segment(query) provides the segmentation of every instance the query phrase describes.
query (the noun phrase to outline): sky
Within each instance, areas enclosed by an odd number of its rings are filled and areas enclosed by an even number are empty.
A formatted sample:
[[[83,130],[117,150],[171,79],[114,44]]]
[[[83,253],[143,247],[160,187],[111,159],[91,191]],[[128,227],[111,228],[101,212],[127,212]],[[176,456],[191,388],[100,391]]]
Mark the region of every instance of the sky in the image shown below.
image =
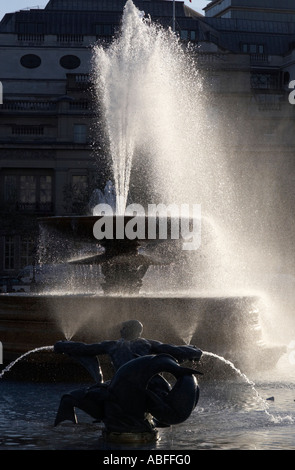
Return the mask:
[[[6,12],[7,13],[12,12],[29,7],[32,8],[38,6],[43,7],[49,2],[45,0],[0,0],[0,18],[2,19]],[[194,9],[199,12],[203,14],[202,10],[209,2],[209,0],[192,0],[191,2],[188,0],[184,0],[186,4]]]

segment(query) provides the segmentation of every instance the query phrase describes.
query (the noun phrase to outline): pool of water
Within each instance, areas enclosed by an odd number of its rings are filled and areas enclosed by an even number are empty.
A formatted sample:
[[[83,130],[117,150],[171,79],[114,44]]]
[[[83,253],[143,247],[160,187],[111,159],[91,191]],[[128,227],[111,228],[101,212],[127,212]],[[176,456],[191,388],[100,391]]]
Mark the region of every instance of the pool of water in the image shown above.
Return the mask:
[[[236,379],[217,381],[213,379],[200,384],[200,399],[197,407],[186,422],[170,428],[160,429],[160,438],[159,442],[136,448],[152,450],[177,450],[181,451],[200,450],[295,450],[295,365],[290,363],[285,355],[275,369],[249,378],[256,384],[254,388],[240,377]],[[67,421],[54,428],[53,424],[61,396],[66,392],[77,388],[77,384],[63,383],[39,383],[10,381],[8,375],[0,381],[0,450],[123,450],[130,449],[130,446],[106,443],[102,437],[102,427],[85,414],[78,411],[79,424],[75,425]],[[266,400],[272,396],[274,400]]]

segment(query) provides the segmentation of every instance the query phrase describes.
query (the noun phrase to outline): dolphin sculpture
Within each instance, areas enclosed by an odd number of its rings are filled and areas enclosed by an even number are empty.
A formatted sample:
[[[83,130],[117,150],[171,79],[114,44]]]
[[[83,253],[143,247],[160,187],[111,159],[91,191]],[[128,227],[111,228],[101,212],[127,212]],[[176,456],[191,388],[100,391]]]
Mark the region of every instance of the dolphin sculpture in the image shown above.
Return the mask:
[[[126,432],[130,431],[130,418],[134,426],[134,432],[143,432],[152,428],[151,419],[147,417],[147,413],[159,423],[166,426],[183,422],[188,418],[198,402],[199,388],[194,374],[201,374],[194,369],[183,367],[171,356],[167,354],[151,355],[136,358],[121,366],[110,383],[108,390],[112,399],[107,401],[105,405],[105,415],[104,423],[109,431],[121,432],[124,427]],[[155,383],[155,379],[161,372],[168,372],[176,378],[176,384],[169,390],[161,385]]]
[[[167,354],[158,354],[139,357],[131,360],[119,368],[110,382],[96,385],[87,389],[74,391],[63,397],[66,405],[59,408],[55,424],[67,419],[73,418],[72,407],[77,407],[85,411],[98,420],[103,421],[108,433],[114,432],[119,433],[130,432],[134,433],[151,432],[158,426],[168,426],[183,422],[188,418],[198,402],[199,394],[199,388],[195,375],[201,373],[191,368],[182,367],[173,357]],[[172,388],[159,373],[169,372],[177,380]]]

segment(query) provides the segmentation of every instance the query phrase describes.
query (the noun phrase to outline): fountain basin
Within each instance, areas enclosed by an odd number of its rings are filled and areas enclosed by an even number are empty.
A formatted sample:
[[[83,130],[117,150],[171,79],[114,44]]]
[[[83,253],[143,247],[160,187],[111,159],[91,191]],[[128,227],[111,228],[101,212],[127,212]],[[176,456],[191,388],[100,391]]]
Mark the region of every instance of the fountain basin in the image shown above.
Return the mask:
[[[258,311],[259,297],[222,297],[158,296],[72,295],[53,295],[1,294],[0,299],[0,338],[3,345],[3,353],[4,365],[19,357],[23,353],[38,347],[52,345],[59,340],[68,339],[90,343],[111,339],[119,339],[120,322],[136,318],[144,324],[144,337],[174,344],[182,344],[189,342],[206,351],[211,351],[232,361],[243,371],[273,367],[284,351],[281,346],[269,346],[263,343]],[[41,353],[39,361],[35,356],[34,361],[44,363],[56,363],[60,361],[60,356],[55,354]]]

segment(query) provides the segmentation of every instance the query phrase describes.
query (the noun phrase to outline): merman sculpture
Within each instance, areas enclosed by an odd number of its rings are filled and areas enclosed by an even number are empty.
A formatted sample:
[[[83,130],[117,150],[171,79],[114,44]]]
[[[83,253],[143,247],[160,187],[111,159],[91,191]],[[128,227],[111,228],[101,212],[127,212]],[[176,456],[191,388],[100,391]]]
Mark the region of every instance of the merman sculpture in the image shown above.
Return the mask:
[[[191,368],[183,367],[179,364],[186,360],[199,360],[202,354],[201,350],[193,346],[175,346],[141,338],[143,326],[138,320],[132,320],[124,323],[121,332],[121,339],[114,341],[105,341],[90,345],[74,342],[58,342],[55,346],[56,353],[65,353],[81,362],[88,370],[96,382],[93,386],[73,391],[63,396],[56,417],[55,426],[66,419],[76,423],[75,407],[83,410],[96,420],[105,423],[105,434],[111,439],[120,437],[122,441],[127,435],[136,438],[153,439],[157,437],[157,427],[165,427],[185,421],[190,415],[197,404],[199,396],[199,387],[195,377],[199,372]],[[111,358],[115,371],[114,377],[108,382],[103,382],[102,372],[97,357],[101,354],[108,354]],[[176,381],[173,387],[160,373],[167,372],[173,375]]]

